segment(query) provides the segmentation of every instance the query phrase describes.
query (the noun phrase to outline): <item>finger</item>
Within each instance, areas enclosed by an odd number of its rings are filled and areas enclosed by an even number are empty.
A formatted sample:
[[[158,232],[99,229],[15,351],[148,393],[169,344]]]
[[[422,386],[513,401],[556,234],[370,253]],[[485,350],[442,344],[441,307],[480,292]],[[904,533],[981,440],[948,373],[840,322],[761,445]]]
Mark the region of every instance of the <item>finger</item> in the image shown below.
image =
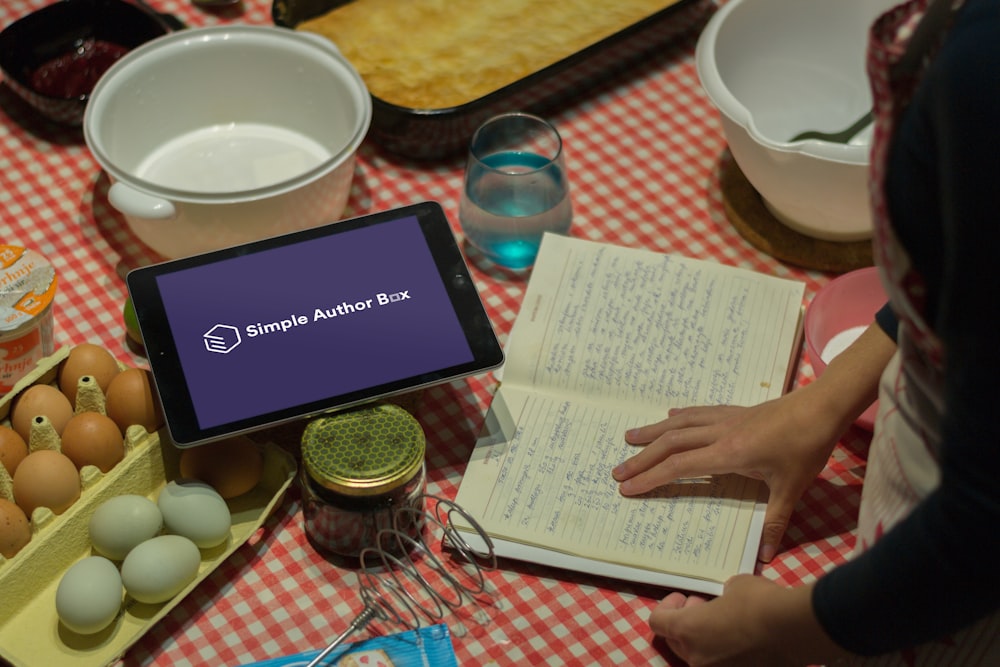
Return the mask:
[[[685,600],[684,608],[690,608],[699,606],[704,604],[709,601],[703,597],[695,595],[687,596],[686,602]]]
[[[762,532],[761,544],[758,553],[758,559],[762,562],[767,563],[771,562],[780,549],[780,545],[799,497],[799,493],[791,494],[777,484],[770,491]]]
[[[732,594],[738,589],[754,585],[758,579],[757,575],[749,574],[738,574],[730,577],[723,585],[723,596]]]
[[[728,418],[741,408],[737,406],[691,406],[693,407],[671,408],[668,412],[668,418],[655,423],[633,428],[626,432],[625,440],[630,444],[640,445],[650,443],[657,439],[667,432],[696,427],[714,425]]]
[[[730,420],[741,413],[746,413],[747,407],[733,405],[712,405],[708,406],[693,406],[668,410],[668,420],[673,429],[714,426],[721,424]]]
[[[658,605],[668,609],[680,609],[684,607],[689,597],[684,594],[679,592],[674,592],[669,594],[660,601]]]
[[[683,420],[690,426],[714,423],[731,417],[735,413],[746,409],[742,406],[730,405],[699,405],[668,409],[668,419]]]
[[[668,438],[664,436],[621,463],[612,470],[612,475],[617,481],[622,482],[642,474],[669,466],[667,462],[672,454],[672,449]]]
[[[670,417],[655,423],[629,429],[625,434],[625,439],[627,443],[635,445],[645,445],[650,443],[657,439],[671,427],[668,424]]]
[[[613,476],[620,481],[619,489],[622,494],[628,496],[639,495],[679,479],[693,478],[709,475],[741,471],[733,467],[734,457],[723,447],[714,445],[668,455],[662,460],[647,465],[643,459],[635,460],[649,452],[648,448],[614,469]]]
[[[675,654],[684,659],[690,658],[691,650],[689,631],[684,629],[684,626],[691,627],[693,622],[696,626],[705,619],[705,612],[697,609],[704,606],[706,600],[698,596],[685,596],[681,594],[671,594],[655,607],[650,615],[648,622],[651,629],[655,634],[663,638]]]
[[[673,650],[680,652],[677,645],[671,640],[676,639],[675,634],[672,629],[672,624],[678,614],[683,613],[683,601],[674,600],[670,605],[666,604],[667,600],[670,596],[653,609],[648,620],[649,628],[657,635],[663,637],[667,640]],[[678,594],[682,600],[685,596]],[[678,603],[681,606],[673,606]]]
[[[703,442],[697,441],[690,435],[679,438],[672,433],[664,435],[621,463],[612,470],[612,476],[620,482],[663,464],[674,454],[696,447],[703,446]]]
[[[634,455],[629,458],[613,470],[613,476],[620,482],[660,465],[670,457],[680,453],[700,448],[715,442],[721,436],[721,428],[714,426],[705,426],[666,431]]]

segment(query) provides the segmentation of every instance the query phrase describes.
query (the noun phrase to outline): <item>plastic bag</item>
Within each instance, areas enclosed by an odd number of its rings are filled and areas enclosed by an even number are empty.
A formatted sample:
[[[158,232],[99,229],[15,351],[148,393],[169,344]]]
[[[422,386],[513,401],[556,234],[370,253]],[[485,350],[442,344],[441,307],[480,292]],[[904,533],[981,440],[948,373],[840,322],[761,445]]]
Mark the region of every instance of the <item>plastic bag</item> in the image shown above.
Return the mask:
[[[422,628],[390,635],[378,636],[343,645],[334,651],[320,664],[325,667],[458,667],[448,627],[442,624]],[[320,650],[306,652],[247,664],[243,667],[304,667],[319,654]]]

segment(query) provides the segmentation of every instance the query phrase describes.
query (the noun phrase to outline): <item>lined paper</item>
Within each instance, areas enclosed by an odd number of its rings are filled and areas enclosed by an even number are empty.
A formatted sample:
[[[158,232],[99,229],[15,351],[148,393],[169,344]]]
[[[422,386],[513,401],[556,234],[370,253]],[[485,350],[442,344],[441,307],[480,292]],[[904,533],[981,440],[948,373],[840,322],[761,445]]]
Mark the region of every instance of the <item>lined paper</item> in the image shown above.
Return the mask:
[[[564,238],[568,242],[557,260],[536,266],[525,302],[528,316],[518,318],[511,333],[503,382],[546,390],[664,408],[676,405],[707,404],[755,404],[782,391],[801,310],[802,284],[717,264]]]
[[[721,579],[739,565],[746,537],[738,531],[742,511],[751,512],[759,490],[756,482],[735,475],[709,478],[705,483],[671,484],[641,498],[621,497],[611,476],[611,469],[637,450],[624,443],[622,436],[627,428],[651,421],[655,415],[602,409],[599,405],[581,401],[570,401],[509,389],[502,397],[518,424],[510,438],[492,446],[478,449],[463,481],[458,503],[473,513],[490,534],[507,540],[544,545],[552,549],[613,563],[630,564],[706,579]]]
[[[788,380],[800,332],[802,284],[713,263],[551,235],[546,237],[509,340],[501,387],[495,397],[456,498],[492,537],[604,562],[720,582],[737,573],[759,536],[748,535],[762,483],[734,475],[706,477],[699,483],[671,483],[641,498],[623,498],[610,472],[613,467],[638,451],[624,442],[626,429],[665,418],[668,407],[698,404],[753,404],[781,394]]]

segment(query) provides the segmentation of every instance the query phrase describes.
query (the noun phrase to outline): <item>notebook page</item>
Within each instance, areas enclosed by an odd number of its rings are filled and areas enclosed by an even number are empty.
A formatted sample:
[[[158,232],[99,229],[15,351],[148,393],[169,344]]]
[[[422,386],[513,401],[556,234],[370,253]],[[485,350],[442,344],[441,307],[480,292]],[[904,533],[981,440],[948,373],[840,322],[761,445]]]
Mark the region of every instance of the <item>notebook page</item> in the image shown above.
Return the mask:
[[[636,451],[621,438],[627,428],[650,421],[655,415],[641,412],[623,412],[585,401],[571,401],[505,387],[494,400],[489,425],[478,443],[465,474],[457,500],[495,538],[535,545],[592,559],[722,582],[739,570],[760,485],[756,481],[733,475],[706,478],[700,482],[667,485],[642,498],[627,498],[620,495],[610,469]]]
[[[667,407],[697,404],[754,404],[782,394],[801,315],[803,284],[718,264],[547,234],[508,344],[502,382],[567,395],[599,397],[625,405],[639,403],[665,411]]]

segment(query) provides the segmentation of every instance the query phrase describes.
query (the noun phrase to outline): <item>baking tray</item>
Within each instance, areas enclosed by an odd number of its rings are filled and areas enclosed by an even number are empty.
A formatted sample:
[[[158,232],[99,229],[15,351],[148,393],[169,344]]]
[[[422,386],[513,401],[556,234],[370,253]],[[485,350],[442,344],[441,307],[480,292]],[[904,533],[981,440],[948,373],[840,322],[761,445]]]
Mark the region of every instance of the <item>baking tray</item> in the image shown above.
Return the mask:
[[[423,109],[398,106],[373,96],[373,117],[368,137],[375,143],[393,153],[414,159],[438,159],[452,156],[464,151],[475,129],[488,118],[499,113],[514,110],[543,114],[578,99],[603,81],[634,66],[680,36],[700,27],[715,8],[715,0],[678,0],[665,8],[590,46],[570,54],[553,64],[470,102],[449,108]],[[349,2],[344,0],[273,0],[272,19],[276,25],[290,28]],[[518,43],[512,39],[512,49]]]
[[[102,502],[114,496],[132,493],[155,499],[167,480],[179,477],[179,450],[167,442],[162,443],[158,433],[148,433],[140,426],[131,426],[126,434],[126,457],[105,475],[95,467],[85,467],[82,473],[83,490],[80,498],[59,516],[42,507],[33,512],[32,540],[10,560],[0,556],[0,665],[7,661],[15,667],[57,666],[64,667],[96,667],[112,664],[228,557],[251,537],[280,503],[294,479],[297,465],[293,456],[270,442],[263,446],[264,466],[261,480],[253,490],[227,501],[233,518],[229,539],[218,547],[202,551],[202,560],[195,580],[173,598],[162,604],[141,604],[129,599],[111,626],[93,635],[78,635],[63,628],[55,612],[55,593],[63,573],[81,558],[92,555],[89,537],[89,517]],[[43,360],[6,395],[0,398],[0,422],[7,416],[14,397],[36,383],[54,383],[60,363],[69,355],[69,348],[65,347]]]

